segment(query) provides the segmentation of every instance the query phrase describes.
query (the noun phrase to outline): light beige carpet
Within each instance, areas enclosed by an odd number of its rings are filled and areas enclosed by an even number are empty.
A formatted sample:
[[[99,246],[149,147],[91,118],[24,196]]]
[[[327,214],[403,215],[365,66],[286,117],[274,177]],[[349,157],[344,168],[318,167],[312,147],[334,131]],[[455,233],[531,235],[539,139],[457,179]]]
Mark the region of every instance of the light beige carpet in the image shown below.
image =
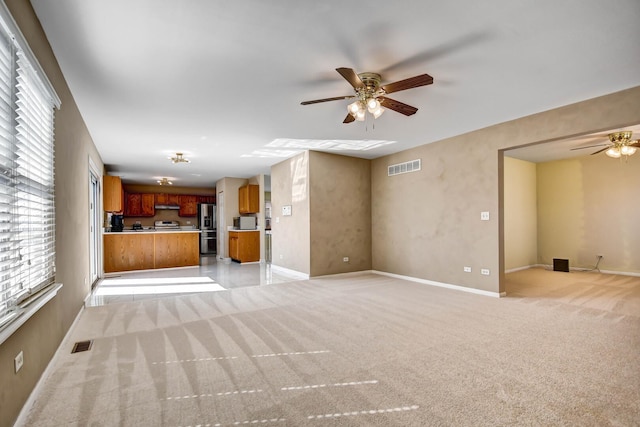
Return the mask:
[[[640,278],[584,273],[563,273],[534,269],[510,274],[507,298],[497,299],[369,274],[349,277],[331,278],[87,308],[56,359],[52,375],[47,379],[28,416],[28,426],[221,426],[244,425],[289,426],[467,426],[542,425],[625,426],[640,425]],[[74,341],[94,339],[93,348],[86,353],[69,354]]]

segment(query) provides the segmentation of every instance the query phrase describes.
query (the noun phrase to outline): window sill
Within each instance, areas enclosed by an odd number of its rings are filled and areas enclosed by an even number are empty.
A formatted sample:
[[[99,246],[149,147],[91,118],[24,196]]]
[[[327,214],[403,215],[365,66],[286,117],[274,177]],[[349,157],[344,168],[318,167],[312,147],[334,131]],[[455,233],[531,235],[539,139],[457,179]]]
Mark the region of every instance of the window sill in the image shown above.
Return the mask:
[[[42,307],[53,298],[62,287],[63,283],[56,283],[47,288],[43,289],[38,295],[31,299],[24,302],[16,312],[12,313],[13,318],[0,328],[0,345],[6,341],[13,333],[25,323]]]

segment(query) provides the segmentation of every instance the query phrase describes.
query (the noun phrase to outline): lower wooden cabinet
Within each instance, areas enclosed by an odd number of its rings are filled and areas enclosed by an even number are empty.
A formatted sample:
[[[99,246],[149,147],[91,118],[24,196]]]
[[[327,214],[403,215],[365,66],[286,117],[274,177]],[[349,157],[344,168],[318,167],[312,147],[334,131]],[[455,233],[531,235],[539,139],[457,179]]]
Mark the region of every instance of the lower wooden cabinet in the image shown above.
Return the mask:
[[[197,233],[163,233],[159,234],[155,234],[155,268],[164,268],[186,266],[199,264],[199,241]]]
[[[229,231],[229,252],[232,259],[239,262],[256,262],[260,261],[260,231]]]
[[[154,269],[154,235],[141,233],[137,234],[130,234],[113,233],[104,235],[104,269],[106,273],[110,272]]]
[[[137,233],[110,233],[104,235],[104,273],[116,272],[199,265],[199,233],[193,232],[166,232],[152,233],[141,232]]]

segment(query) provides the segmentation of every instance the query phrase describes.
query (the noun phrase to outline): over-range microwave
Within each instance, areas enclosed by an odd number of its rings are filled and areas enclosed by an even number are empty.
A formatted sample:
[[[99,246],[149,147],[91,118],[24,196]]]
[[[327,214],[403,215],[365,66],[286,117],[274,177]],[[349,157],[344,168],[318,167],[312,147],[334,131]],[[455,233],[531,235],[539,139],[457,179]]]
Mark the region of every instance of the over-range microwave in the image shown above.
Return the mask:
[[[242,216],[240,217],[234,217],[234,228],[240,230],[256,230],[256,217],[248,216]]]

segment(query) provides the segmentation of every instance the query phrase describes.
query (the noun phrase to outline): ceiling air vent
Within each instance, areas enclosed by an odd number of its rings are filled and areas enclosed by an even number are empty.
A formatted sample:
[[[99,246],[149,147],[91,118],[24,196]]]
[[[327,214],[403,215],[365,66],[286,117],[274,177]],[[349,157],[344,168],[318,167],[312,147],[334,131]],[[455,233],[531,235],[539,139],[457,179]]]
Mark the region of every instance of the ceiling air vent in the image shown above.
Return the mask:
[[[421,159],[417,159],[406,162],[388,166],[388,176],[392,176],[411,172],[415,172],[421,170]]]

